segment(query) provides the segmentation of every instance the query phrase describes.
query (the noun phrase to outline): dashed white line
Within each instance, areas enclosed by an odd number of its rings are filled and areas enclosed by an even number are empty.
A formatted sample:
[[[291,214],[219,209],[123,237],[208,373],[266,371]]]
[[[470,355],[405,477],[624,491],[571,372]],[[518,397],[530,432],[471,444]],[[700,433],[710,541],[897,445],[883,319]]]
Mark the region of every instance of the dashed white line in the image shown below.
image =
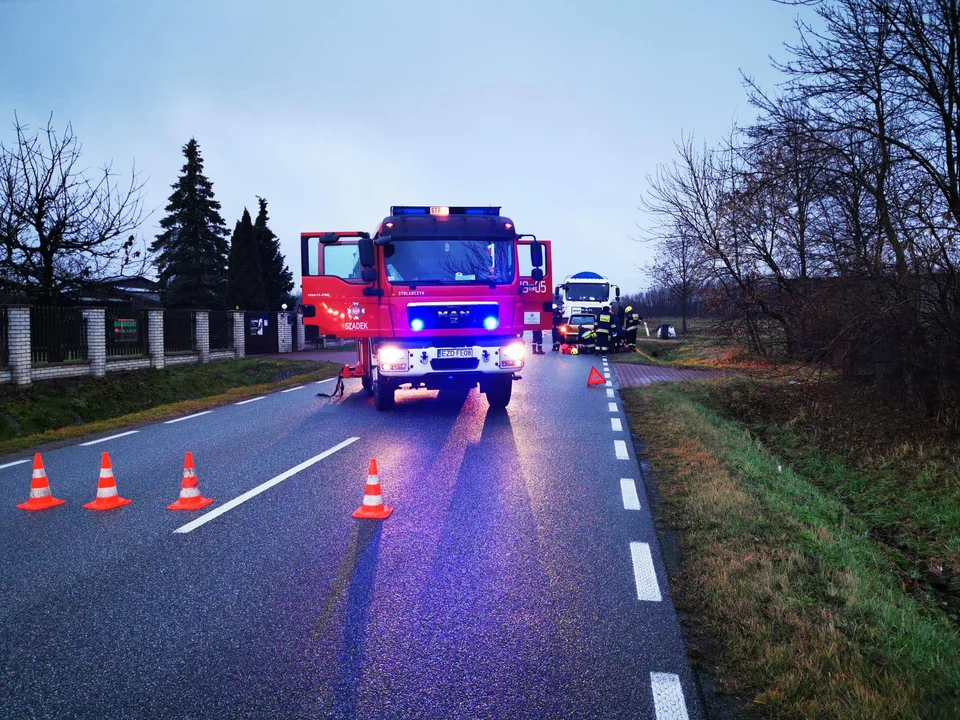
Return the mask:
[[[627,451],[626,445],[625,441],[621,440],[614,440],[615,447],[615,451],[617,459],[624,460],[628,460],[629,458]]]
[[[199,417],[208,414],[212,413],[214,411],[205,411],[186,416],[165,422],[164,424],[171,424]]]
[[[268,396],[261,396],[249,399],[235,403],[235,405],[243,405],[261,400],[266,398]]]
[[[618,408],[616,403],[614,402],[610,402],[612,403],[608,403],[608,410],[611,412],[618,412]]]
[[[617,432],[622,432],[623,429],[621,420],[618,418],[611,418],[611,423],[612,431]]]
[[[662,598],[652,560],[649,544],[638,542],[631,542],[630,547],[638,599],[644,601],[653,601],[660,602]]]
[[[607,389],[606,393],[608,398],[613,398],[614,396],[614,391],[611,389]]]
[[[296,387],[290,388],[280,391],[280,393],[287,393],[292,392],[296,390],[302,389],[305,385],[301,385]]]
[[[612,387],[612,382],[608,379],[606,383],[605,382],[606,387]]]
[[[624,509],[629,510],[640,510],[641,507],[634,479],[621,478],[620,482],[623,501]]]
[[[315,384],[322,384],[328,382],[333,381],[337,378],[329,378],[321,380],[315,382]]]
[[[129,431],[106,437],[84,443],[80,443],[80,446],[83,447],[94,445],[100,443],[134,434],[139,432],[137,429]]]
[[[688,716],[679,677],[675,674],[650,672],[651,686],[657,720],[688,720]]]
[[[0,465],[0,469],[11,467],[30,462],[31,458],[15,461]]]
[[[318,462],[346,447],[359,439],[358,437],[352,437],[329,449],[309,459],[252,489],[217,508],[174,530],[174,533],[188,533],[228,511]]]

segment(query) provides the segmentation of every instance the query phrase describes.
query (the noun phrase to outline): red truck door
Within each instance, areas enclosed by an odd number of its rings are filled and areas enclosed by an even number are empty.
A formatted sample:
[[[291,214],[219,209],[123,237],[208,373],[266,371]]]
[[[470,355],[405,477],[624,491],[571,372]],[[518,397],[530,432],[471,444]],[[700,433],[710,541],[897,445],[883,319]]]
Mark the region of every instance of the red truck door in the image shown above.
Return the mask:
[[[361,263],[360,237],[367,237],[365,233],[353,232],[301,233],[302,275],[302,300],[305,324],[318,326],[320,335],[331,335],[340,338],[377,337],[380,333],[378,294],[369,290],[376,287],[376,280],[366,280],[363,276],[365,269]]]
[[[542,251],[543,263],[538,269],[532,264],[531,251],[535,240],[520,239],[517,244],[522,316],[520,326],[524,330],[549,330],[553,328],[552,315],[553,294],[552,289],[552,262],[550,241],[539,241]]]

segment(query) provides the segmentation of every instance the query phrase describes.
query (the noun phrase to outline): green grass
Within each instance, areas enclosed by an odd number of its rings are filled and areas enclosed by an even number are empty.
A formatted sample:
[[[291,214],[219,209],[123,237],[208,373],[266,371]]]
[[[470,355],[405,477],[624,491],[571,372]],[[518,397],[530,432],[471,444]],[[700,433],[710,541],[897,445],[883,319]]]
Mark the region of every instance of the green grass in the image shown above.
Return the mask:
[[[245,359],[198,365],[178,366],[161,370],[142,370],[112,373],[103,378],[81,377],[39,381],[25,387],[0,385],[0,452],[12,452],[46,441],[71,437],[211,406],[310,380],[334,376],[342,366],[334,363],[305,360]]]
[[[678,531],[682,561],[671,588],[678,607],[693,616],[692,653],[697,662],[715,674],[717,688],[749,700],[748,713],[764,718],[960,718],[960,636],[947,614],[903,583],[901,568],[891,561],[887,547],[870,535],[870,523],[819,475],[819,468],[776,454],[740,421],[722,416],[709,405],[729,386],[734,391],[744,380],[671,384],[622,391],[632,430],[646,441],[663,503],[658,522]],[[916,487],[913,502],[938,502],[933,487]],[[901,522],[909,525],[917,519],[903,514]]]

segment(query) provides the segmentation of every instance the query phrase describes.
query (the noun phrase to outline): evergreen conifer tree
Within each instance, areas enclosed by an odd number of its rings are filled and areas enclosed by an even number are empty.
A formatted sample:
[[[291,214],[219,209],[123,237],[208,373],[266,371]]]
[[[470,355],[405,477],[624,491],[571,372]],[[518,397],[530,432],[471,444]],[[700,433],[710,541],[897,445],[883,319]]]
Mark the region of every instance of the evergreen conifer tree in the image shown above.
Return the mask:
[[[229,274],[227,302],[229,308],[238,308],[244,310],[259,310],[266,309],[263,280],[255,230],[248,210],[245,207],[241,220],[237,222],[233,235],[229,259]]]
[[[290,293],[294,286],[293,275],[285,262],[285,258],[280,249],[279,238],[268,228],[267,200],[258,196],[259,206],[259,212],[254,226],[256,231],[267,310],[280,310],[283,303],[290,301]]]
[[[182,148],[186,161],[166,207],[167,214],[159,223],[164,230],[150,246],[156,257],[163,302],[167,307],[198,308],[223,308],[226,287],[228,244],[226,237],[229,233],[220,212],[220,204],[214,198],[212,183],[203,173],[203,162],[196,139],[192,139]]]

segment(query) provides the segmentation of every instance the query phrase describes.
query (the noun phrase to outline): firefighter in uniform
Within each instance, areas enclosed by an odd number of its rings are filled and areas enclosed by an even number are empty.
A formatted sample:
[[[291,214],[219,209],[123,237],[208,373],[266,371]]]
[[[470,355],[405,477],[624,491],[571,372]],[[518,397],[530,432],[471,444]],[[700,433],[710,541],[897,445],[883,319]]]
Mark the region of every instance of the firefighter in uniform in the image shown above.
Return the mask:
[[[636,349],[637,336],[642,318],[639,313],[634,310],[632,306],[628,306],[625,311],[625,325],[626,345],[627,351],[632,351]]]
[[[537,354],[541,355],[545,354],[542,347],[543,339],[543,334],[542,330],[532,330],[533,338],[533,354],[537,355]]]
[[[594,354],[596,347],[596,334],[592,326],[580,325],[578,332],[578,342],[583,349],[584,354]]]
[[[600,353],[606,353],[610,351],[611,334],[612,324],[612,317],[609,305],[606,305],[598,316],[594,332],[596,333],[596,350]]]
[[[553,312],[553,326],[552,333],[553,351],[559,351],[563,340],[559,327],[563,322],[563,315],[561,309],[555,305]]]

